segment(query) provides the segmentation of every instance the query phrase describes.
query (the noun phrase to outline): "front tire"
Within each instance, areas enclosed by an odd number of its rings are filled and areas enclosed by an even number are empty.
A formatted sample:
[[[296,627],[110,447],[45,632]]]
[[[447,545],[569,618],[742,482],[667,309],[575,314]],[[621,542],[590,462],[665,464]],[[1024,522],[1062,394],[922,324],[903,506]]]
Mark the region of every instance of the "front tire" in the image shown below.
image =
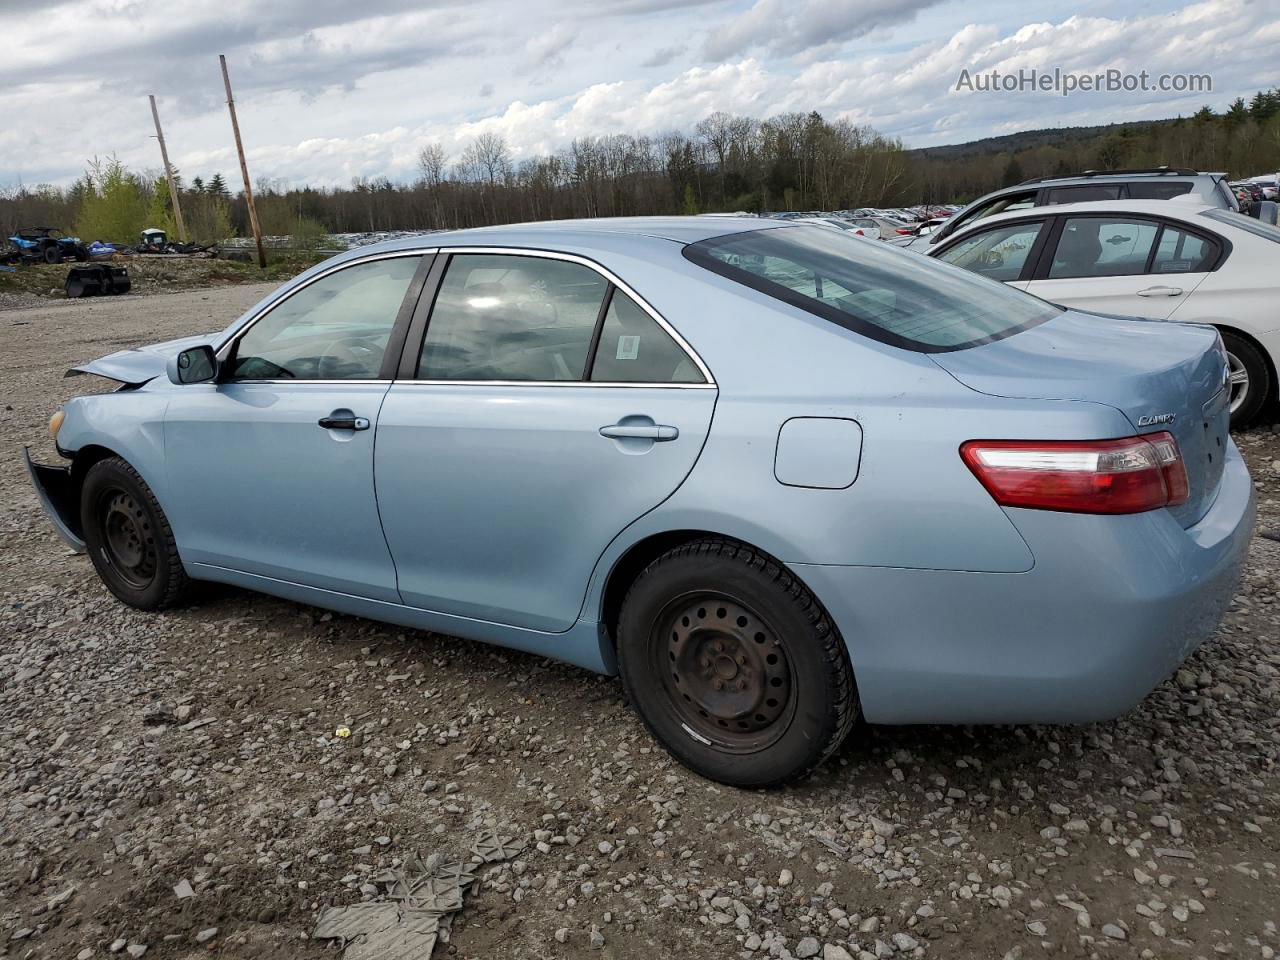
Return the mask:
[[[133,467],[121,458],[113,457],[94,464],[87,473],[81,491],[81,517],[85,541],[90,558],[99,576],[111,592],[125,604],[141,610],[156,611],[178,606],[190,593],[190,581],[183,568],[168,520],[150,488]]]
[[[1269,365],[1262,353],[1253,343],[1232,332],[1220,331],[1228,357],[1230,384],[1231,428],[1240,428],[1252,424],[1261,412],[1272,392],[1272,379]]]
[[[826,760],[842,743],[860,712],[853,674],[845,646],[817,599],[777,561],[733,540],[703,539],[677,547],[652,562],[634,582],[623,604],[619,622],[619,665],[626,693],[650,731],[678,761],[706,778],[737,787],[768,787],[802,777]]]

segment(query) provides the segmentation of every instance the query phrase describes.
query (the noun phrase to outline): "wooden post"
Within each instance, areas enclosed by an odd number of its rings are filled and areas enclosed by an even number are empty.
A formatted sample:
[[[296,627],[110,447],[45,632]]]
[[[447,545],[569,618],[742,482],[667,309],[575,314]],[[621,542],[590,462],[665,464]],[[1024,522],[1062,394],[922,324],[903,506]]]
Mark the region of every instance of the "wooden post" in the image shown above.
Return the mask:
[[[186,243],[188,239],[181,211],[179,195],[168,156],[154,95],[150,95],[149,99],[167,181],[175,216],[176,225],[180,241]]]
[[[245,196],[251,228],[256,244],[260,268],[266,269],[267,263],[261,233],[256,213],[251,184],[237,119],[229,78],[225,55],[219,57],[230,116],[242,174]]]

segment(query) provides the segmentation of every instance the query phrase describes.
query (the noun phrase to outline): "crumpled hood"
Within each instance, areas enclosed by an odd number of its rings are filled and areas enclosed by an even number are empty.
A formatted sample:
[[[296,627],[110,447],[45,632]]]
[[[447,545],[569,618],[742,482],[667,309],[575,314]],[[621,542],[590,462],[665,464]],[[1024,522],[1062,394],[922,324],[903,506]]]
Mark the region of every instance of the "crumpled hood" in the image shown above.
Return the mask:
[[[132,386],[138,386],[166,373],[166,367],[168,359],[187,347],[203,344],[214,344],[219,334],[212,333],[187,337],[120,351],[69,369],[64,376],[68,377],[84,374],[91,374]]]

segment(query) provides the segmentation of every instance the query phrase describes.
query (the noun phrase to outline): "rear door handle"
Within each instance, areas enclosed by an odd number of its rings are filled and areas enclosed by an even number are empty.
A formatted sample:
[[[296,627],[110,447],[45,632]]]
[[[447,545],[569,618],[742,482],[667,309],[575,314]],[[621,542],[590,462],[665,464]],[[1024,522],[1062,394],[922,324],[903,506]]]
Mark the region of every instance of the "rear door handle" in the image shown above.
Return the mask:
[[[359,431],[366,430],[370,427],[370,422],[367,418],[350,416],[336,417],[329,416],[318,419],[318,425],[323,428]]]
[[[1138,291],[1137,295],[1145,297],[1155,297],[1162,296],[1173,297],[1181,295],[1183,291],[1181,288],[1166,286],[1154,286]]]
[[[625,424],[615,424],[599,428],[599,432],[601,436],[614,439],[646,439],[658,442],[672,441],[678,438],[679,434],[678,428],[669,425]]]

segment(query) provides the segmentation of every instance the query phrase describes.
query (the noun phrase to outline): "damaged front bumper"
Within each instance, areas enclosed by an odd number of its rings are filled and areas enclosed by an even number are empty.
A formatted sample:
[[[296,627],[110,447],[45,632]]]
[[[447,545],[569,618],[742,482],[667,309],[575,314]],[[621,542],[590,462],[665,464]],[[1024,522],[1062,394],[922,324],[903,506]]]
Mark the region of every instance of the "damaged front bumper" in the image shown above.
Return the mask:
[[[41,506],[61,538],[77,553],[85,553],[86,545],[80,531],[78,497],[78,491],[73,482],[70,467],[38,464],[31,460],[29,449],[24,445],[22,455]]]

